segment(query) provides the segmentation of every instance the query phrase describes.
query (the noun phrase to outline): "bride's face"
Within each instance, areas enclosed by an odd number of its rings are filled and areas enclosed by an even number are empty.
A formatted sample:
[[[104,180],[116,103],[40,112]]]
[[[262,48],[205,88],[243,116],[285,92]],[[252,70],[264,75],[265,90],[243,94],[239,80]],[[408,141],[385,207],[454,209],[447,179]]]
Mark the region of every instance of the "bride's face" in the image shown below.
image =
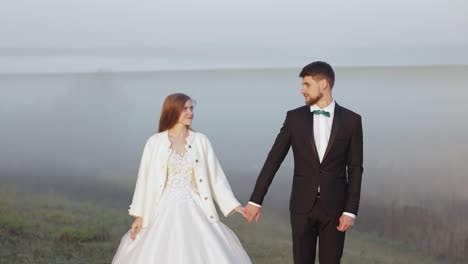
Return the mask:
[[[185,104],[180,116],[179,117],[178,123],[182,124],[186,126],[190,126],[192,123],[193,118],[194,116],[193,109],[193,105],[191,100],[188,100]]]

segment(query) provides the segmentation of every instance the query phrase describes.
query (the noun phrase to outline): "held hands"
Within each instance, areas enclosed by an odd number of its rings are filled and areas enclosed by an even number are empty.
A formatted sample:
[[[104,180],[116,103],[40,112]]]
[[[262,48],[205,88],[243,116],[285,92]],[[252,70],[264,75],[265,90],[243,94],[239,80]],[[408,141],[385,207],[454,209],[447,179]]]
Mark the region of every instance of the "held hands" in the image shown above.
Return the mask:
[[[132,225],[131,226],[130,232],[130,236],[132,240],[135,240],[136,236],[140,231],[142,227],[142,217],[136,217]]]
[[[249,223],[250,223],[255,219],[257,223],[261,215],[261,207],[258,207],[248,203],[244,208],[245,208],[245,211],[246,217]]]
[[[352,217],[343,214],[340,218],[339,221],[339,226],[337,226],[337,230],[344,232],[350,229],[354,224],[354,220]]]
[[[237,207],[233,210],[236,210],[234,211],[240,214],[245,218],[247,218],[246,213],[245,215],[245,210],[243,206],[239,206]]]

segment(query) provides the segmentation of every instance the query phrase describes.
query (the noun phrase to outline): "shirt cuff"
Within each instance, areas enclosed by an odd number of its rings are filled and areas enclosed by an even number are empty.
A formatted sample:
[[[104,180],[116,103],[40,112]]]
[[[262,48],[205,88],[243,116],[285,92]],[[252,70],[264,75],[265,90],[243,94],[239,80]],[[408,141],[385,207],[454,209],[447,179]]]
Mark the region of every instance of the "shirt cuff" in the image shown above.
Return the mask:
[[[259,207],[261,208],[262,206],[253,202],[249,201],[248,203],[254,206]]]
[[[356,218],[356,215],[352,214],[353,213],[343,212],[343,215],[346,215],[354,219]]]

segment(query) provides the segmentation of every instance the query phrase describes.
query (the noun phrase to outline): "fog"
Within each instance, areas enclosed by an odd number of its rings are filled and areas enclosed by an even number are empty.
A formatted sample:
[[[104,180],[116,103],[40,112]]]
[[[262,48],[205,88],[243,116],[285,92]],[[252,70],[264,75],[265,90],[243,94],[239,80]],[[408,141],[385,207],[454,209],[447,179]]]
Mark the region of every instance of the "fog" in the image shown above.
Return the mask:
[[[147,138],[156,132],[161,105],[165,97],[170,93],[181,92],[191,95],[196,101],[194,129],[205,134],[209,137],[235,191],[246,199],[253,184],[288,110],[304,105],[300,90],[299,69],[279,69],[275,70],[233,70],[136,73],[99,72],[92,74],[20,75],[0,75],[1,163],[3,181],[15,174],[15,182],[40,175],[55,175],[55,179],[75,177],[106,180],[126,186],[128,192],[133,188],[143,145]],[[447,67],[361,67],[336,69],[337,79],[333,94],[337,103],[363,115],[365,156],[363,189],[364,197],[380,197],[384,194],[399,200],[405,197],[411,202],[415,196],[422,202],[428,197],[467,199],[467,160],[468,148],[464,136],[468,131],[465,117],[468,80],[466,66]],[[274,182],[274,188],[266,199],[288,201],[293,163],[289,154]]]

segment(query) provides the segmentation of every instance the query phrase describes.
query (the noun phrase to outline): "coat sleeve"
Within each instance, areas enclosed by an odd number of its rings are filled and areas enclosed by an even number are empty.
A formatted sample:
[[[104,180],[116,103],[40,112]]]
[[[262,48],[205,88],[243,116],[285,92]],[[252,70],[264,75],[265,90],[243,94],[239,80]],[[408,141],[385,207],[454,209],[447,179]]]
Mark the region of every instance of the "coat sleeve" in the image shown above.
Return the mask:
[[[289,151],[291,144],[291,120],[290,112],[288,112],[282,127],[270,151],[262,168],[258,177],[253,191],[251,195],[250,201],[259,205],[262,205],[264,198],[275,175],[279,168]]]
[[[363,170],[363,133],[361,117],[359,116],[356,122],[351,139],[348,153],[347,162],[348,186],[346,203],[345,208],[345,212],[348,212],[357,215],[359,207],[360,201],[361,186]]]
[[[206,152],[206,158],[212,194],[214,199],[217,203],[224,216],[227,217],[237,207],[241,205],[234,195],[230,187],[229,183],[221,166],[215,154],[212,146],[209,140],[205,136]]]
[[[151,146],[150,139],[148,139],[144,147],[139,169],[138,174],[135,190],[133,195],[132,204],[130,205],[129,214],[136,217],[143,217],[145,197],[145,187],[147,183],[148,173],[149,164],[151,159]]]

